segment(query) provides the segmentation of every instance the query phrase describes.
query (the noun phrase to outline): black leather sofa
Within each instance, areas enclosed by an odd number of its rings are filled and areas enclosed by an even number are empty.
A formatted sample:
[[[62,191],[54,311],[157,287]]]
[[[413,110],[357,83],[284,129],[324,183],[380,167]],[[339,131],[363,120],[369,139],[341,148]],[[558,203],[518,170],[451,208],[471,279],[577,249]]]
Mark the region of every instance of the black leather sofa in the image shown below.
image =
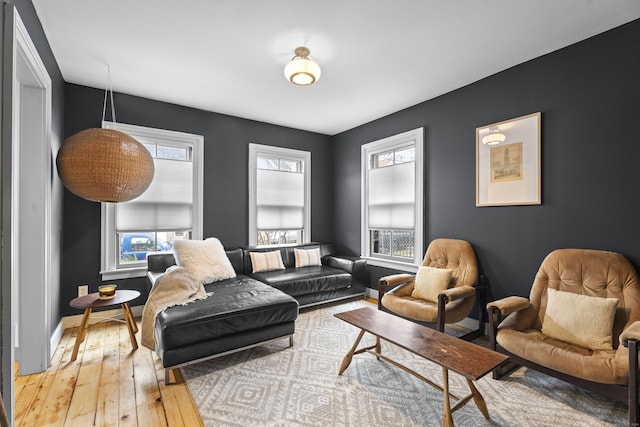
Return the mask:
[[[309,243],[300,245],[265,246],[243,247],[244,257],[244,268],[245,274],[284,292],[294,297],[299,303],[301,308],[352,297],[363,295],[366,289],[366,261],[356,257],[336,256],[333,243]],[[251,262],[250,252],[265,252],[274,250],[280,250],[285,270],[252,273],[253,269]],[[294,249],[312,249],[319,248],[322,266],[295,267]]]
[[[292,337],[299,306],[307,306],[365,294],[366,264],[364,260],[343,258],[333,255],[333,244],[306,244],[294,247],[307,249],[320,246],[323,265],[295,268],[293,246],[271,247],[267,248],[251,247],[227,250],[227,255],[237,274],[236,278],[205,284],[205,290],[213,293],[209,298],[192,302],[184,306],[171,307],[158,314],[155,325],[156,351],[165,369],[165,382],[169,384],[169,373],[171,369],[246,349],[278,339],[289,337],[289,346],[293,345]],[[253,274],[249,252],[262,251],[281,249],[285,270]],[[148,254],[148,277],[152,287],[162,278],[166,269],[176,263],[172,253]]]

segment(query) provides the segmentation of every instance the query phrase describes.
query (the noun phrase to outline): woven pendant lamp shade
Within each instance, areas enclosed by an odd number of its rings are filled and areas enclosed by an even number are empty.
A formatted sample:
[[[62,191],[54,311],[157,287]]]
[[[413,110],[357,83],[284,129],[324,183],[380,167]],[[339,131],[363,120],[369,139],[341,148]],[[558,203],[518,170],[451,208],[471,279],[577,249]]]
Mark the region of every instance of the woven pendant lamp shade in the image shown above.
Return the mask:
[[[67,139],[59,150],[56,161],[59,176],[67,189],[78,196],[91,201],[104,202],[124,202],[136,198],[148,188],[154,176],[154,165],[152,157],[144,145],[125,133],[113,129],[91,128],[79,132]]]

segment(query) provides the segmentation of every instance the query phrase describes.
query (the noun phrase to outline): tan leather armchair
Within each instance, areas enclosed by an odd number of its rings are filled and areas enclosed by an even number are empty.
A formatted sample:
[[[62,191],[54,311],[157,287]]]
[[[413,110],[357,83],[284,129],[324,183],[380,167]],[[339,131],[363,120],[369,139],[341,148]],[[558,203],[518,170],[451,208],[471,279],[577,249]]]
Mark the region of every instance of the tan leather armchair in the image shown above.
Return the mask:
[[[571,249],[560,249],[552,252],[544,259],[536,275],[528,298],[513,296],[488,303],[491,348],[510,356],[511,364],[494,370],[494,378],[499,378],[518,365],[523,365],[629,404],[629,424],[638,423],[638,342],[640,338],[640,281],[634,268],[626,258],[618,253],[595,250]],[[550,289],[576,294],[576,297],[566,296],[577,308],[579,300],[586,300],[579,295],[617,299],[608,321],[611,326],[611,349],[593,349],[543,334],[543,322],[555,321],[560,312],[550,308]],[[590,335],[584,326],[575,333],[578,339]],[[605,315],[595,321],[600,324],[607,323]],[[570,303],[562,311],[571,311]],[[596,312],[589,310],[591,316]]]
[[[478,267],[475,253],[470,243],[463,240],[439,238],[432,241],[427,249],[422,265],[437,268],[452,269],[452,285],[438,294],[438,302],[434,303],[423,299],[414,298],[412,294],[415,282],[415,276],[411,274],[398,274],[379,278],[378,308],[404,318],[436,329],[444,333],[445,324],[451,324],[461,321],[469,315],[473,308],[478,294],[481,299],[479,314],[479,328],[459,337],[469,340],[473,339],[484,334],[484,313],[483,290],[478,284]]]

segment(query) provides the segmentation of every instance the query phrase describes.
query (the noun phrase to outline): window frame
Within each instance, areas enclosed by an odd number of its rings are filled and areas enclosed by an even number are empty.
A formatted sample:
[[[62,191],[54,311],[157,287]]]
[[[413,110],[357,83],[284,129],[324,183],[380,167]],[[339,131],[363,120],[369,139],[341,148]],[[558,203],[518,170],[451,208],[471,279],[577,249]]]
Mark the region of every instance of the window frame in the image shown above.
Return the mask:
[[[257,160],[258,156],[283,158],[302,162],[302,166],[304,179],[304,207],[302,237],[302,243],[306,243],[311,242],[311,152],[307,151],[265,145],[254,143],[249,143],[249,222],[248,226],[249,236],[249,245],[253,246],[257,244]]]
[[[202,239],[203,229],[203,203],[204,137],[200,135],[141,126],[103,121],[101,127],[125,132],[134,138],[139,138],[170,146],[191,148],[194,178],[193,210],[193,227],[191,231],[191,239]],[[117,254],[119,243],[115,225],[115,203],[101,202],[101,272],[102,280],[111,280],[140,277],[145,277],[147,269],[146,265],[141,266],[118,268],[118,259]]]
[[[426,221],[424,205],[424,128],[420,127],[409,131],[361,145],[361,257],[367,260],[370,265],[413,272],[417,272],[424,256],[424,225]],[[381,153],[401,148],[412,143],[415,145],[415,198],[414,213],[415,217],[414,232],[414,257],[412,262],[403,261],[396,259],[375,256],[371,252],[371,237],[369,231],[368,195],[370,160],[371,156]]]

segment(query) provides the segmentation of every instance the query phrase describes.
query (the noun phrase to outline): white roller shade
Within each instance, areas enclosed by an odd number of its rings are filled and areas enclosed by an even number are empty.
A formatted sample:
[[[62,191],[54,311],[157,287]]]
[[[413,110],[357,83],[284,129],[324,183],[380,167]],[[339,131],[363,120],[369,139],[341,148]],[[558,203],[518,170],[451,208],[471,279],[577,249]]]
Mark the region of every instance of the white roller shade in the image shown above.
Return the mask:
[[[299,229],[304,227],[304,174],[296,173],[257,169],[257,190],[256,194],[257,216],[257,229]]]
[[[368,197],[369,219],[369,228],[395,229],[404,229],[413,228],[415,224],[415,162],[409,162],[381,168],[369,169]]]
[[[188,230],[192,228],[193,190],[193,166],[192,162],[161,159],[154,159],[155,171],[154,178],[149,188],[140,196],[134,200],[116,205],[116,232],[155,230]]]

